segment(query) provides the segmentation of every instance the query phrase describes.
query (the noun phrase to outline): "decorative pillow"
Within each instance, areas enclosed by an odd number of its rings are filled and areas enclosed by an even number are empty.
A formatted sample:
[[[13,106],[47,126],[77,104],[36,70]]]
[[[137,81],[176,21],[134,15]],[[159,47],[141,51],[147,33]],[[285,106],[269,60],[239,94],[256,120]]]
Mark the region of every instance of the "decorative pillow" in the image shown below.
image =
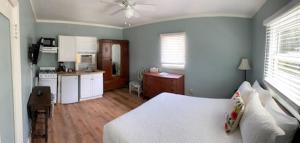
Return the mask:
[[[242,116],[244,111],[245,105],[242,98],[241,99],[240,93],[238,90],[233,96],[231,99],[233,103],[233,107],[231,111],[230,110],[230,114],[226,113],[225,118],[225,123],[224,127],[226,132],[233,132],[237,127]]]
[[[241,119],[240,124],[240,128],[241,134],[243,141],[243,143],[274,143],[276,138],[285,134],[285,133],[276,123],[274,119],[270,114],[262,105],[261,103],[257,92],[252,92],[250,96],[249,97],[249,101],[242,118]]]
[[[269,91],[264,89],[265,88],[262,88],[258,82],[259,81],[255,81],[253,85],[252,84],[252,88],[256,90],[258,92],[260,100],[263,106],[265,106],[265,102],[268,100],[269,96],[271,96]]]
[[[280,136],[276,138],[276,143],[291,143],[297,130],[299,126],[297,119],[290,116],[280,108],[273,98],[270,95],[266,102],[265,109],[272,115],[276,122],[279,127],[284,130],[285,134],[284,136]]]
[[[244,81],[240,86],[238,90],[240,92],[240,96],[242,97],[244,102],[246,105],[247,106],[248,99],[250,95],[254,89],[252,88],[250,83],[248,81]]]

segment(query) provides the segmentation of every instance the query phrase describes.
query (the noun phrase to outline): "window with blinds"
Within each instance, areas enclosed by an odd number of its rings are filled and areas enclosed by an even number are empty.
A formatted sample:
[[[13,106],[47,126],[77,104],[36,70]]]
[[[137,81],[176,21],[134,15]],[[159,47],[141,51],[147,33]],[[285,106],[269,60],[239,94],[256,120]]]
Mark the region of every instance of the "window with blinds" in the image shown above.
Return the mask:
[[[161,63],[162,67],[173,68],[184,68],[185,66],[185,56],[186,42],[186,38],[185,33],[170,33],[168,34],[161,34],[160,39],[161,37]]]
[[[286,13],[273,21],[271,23],[267,24],[266,41],[265,64],[264,69],[264,80],[272,86],[299,106],[300,104],[300,8],[299,6],[291,10]]]

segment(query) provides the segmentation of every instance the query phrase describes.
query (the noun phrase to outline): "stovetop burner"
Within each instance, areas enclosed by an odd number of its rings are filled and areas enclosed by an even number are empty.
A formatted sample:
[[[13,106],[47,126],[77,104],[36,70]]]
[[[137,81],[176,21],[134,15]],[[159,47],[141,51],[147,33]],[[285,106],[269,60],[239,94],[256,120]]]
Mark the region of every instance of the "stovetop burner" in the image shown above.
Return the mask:
[[[56,69],[55,67],[40,67],[39,74],[39,78],[57,78],[57,74]]]

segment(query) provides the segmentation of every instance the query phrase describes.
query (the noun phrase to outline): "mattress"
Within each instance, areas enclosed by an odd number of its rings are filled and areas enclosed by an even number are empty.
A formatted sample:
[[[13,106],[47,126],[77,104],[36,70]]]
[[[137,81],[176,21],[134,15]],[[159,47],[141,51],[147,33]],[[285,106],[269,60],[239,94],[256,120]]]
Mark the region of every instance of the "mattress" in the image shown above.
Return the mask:
[[[110,122],[104,126],[103,142],[106,143],[242,143],[241,135],[239,129],[232,133],[228,134],[224,131],[224,113],[227,112],[230,107],[231,101],[228,99],[217,99],[193,97],[167,93],[162,93],[142,105]]]

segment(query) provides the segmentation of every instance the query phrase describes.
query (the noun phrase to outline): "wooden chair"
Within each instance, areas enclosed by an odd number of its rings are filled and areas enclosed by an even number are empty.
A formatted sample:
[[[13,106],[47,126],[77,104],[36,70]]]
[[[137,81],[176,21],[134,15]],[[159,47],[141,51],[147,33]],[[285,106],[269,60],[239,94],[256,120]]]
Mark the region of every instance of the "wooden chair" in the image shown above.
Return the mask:
[[[140,68],[142,69],[138,70],[137,77],[138,81],[133,81],[129,82],[129,91],[130,95],[132,95],[132,91],[136,91],[137,92],[137,96],[140,97],[141,94],[143,90],[142,90],[143,74],[148,71],[147,68]]]

